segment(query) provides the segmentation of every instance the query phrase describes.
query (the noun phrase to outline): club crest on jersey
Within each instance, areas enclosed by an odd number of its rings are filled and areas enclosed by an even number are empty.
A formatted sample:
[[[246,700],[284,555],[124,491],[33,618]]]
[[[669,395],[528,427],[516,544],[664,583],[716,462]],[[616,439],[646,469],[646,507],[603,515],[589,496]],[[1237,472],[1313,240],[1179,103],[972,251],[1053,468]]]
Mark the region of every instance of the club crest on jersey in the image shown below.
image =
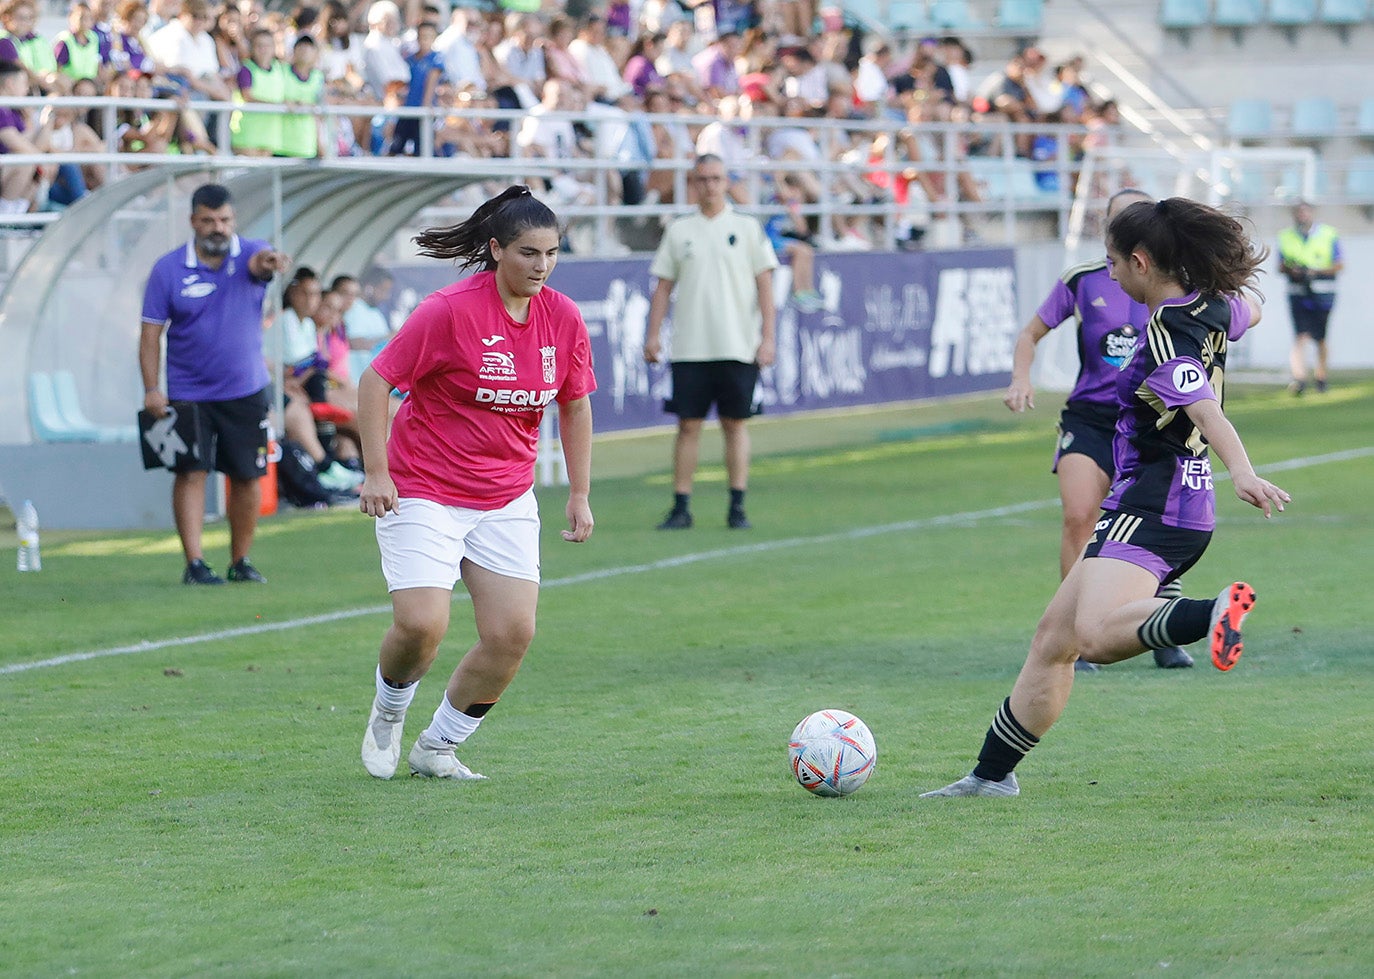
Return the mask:
[[[506,352],[489,350],[482,353],[482,364],[478,374],[480,378],[488,380],[515,380],[517,376],[514,355]]]
[[[556,346],[548,346],[540,348],[542,360],[542,375],[544,383],[551,384],[555,383],[556,373]]]

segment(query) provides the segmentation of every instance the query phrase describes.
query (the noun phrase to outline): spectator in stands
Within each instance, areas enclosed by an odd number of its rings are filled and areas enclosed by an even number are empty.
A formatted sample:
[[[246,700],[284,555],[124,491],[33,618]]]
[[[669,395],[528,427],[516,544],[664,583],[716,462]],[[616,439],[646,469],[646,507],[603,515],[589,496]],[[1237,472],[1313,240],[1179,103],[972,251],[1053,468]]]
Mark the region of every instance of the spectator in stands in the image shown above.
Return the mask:
[[[703,50],[692,59],[697,81],[702,91],[712,99],[720,100],[727,96],[736,96],[740,94],[740,84],[734,61],[739,56],[742,45],[741,35],[734,32],[726,32],[721,34],[715,42]]]
[[[386,107],[400,106],[410,82],[410,70],[400,48],[401,17],[398,7],[390,0],[378,0],[368,7],[367,18],[368,32],[363,42],[364,64],[364,79],[368,90],[377,103]]]
[[[150,36],[152,34],[176,20],[182,10],[183,0],[148,0],[147,5],[148,17],[146,27],[146,34]]]
[[[680,121],[656,121],[650,125],[656,162],[681,161],[690,160],[694,153],[694,138],[686,125]],[[659,167],[651,169],[646,179],[646,189],[661,203],[675,203],[677,198],[675,169]],[[645,112],[665,116],[682,106],[674,105],[666,89],[650,89],[645,98]]]
[[[104,149],[102,142],[92,129],[78,118],[78,110],[67,106],[59,107],[50,105],[41,110],[39,127],[32,140],[39,151],[45,153],[98,153]],[[104,169],[98,166],[85,166],[69,162],[57,165],[45,202],[39,202],[44,209],[59,209],[70,205],[85,196],[91,190],[97,189],[104,183]]]
[[[569,51],[581,67],[587,79],[585,94],[588,99],[613,105],[632,87],[623,77],[619,65],[607,47],[606,20],[598,14],[591,14],[583,21],[579,28],[577,36],[569,45]]]
[[[655,63],[664,51],[664,34],[646,31],[640,34],[631,47],[630,56],[626,63],[622,76],[632,88],[635,95],[642,99],[650,88],[657,88],[663,86],[664,80]]]
[[[862,108],[865,114],[880,119],[892,93],[889,74],[893,61],[892,47],[886,40],[876,35],[869,35],[864,42],[865,51],[853,74],[853,85],[856,103]]]
[[[148,19],[148,9],[142,0],[121,0],[114,9],[109,48],[109,62],[115,74],[130,71],[135,71],[147,76],[155,75],[159,69],[153,58],[147,54],[141,38]]]
[[[344,314],[344,324],[351,348],[357,350],[372,350],[378,347],[390,337],[393,331],[387,318],[380,307],[389,305],[393,287],[393,278],[390,273],[378,266],[373,266],[364,271],[359,282],[360,292],[349,305]]]
[[[86,0],[91,11],[93,20],[92,28],[95,32],[104,50],[108,52],[112,34],[112,18],[115,4],[115,0]]]
[[[549,20],[547,36],[542,44],[544,60],[547,77],[559,79],[577,86],[586,87],[588,79],[581,66],[569,51],[568,46],[576,36],[575,24],[569,17],[559,15]]]
[[[70,91],[70,79],[58,69],[51,42],[37,32],[38,10],[35,0],[10,0],[0,10],[0,39],[0,57],[6,57],[23,65],[27,79],[26,94],[65,94]]]
[[[209,33],[214,41],[221,74],[232,83],[238,76],[239,70],[250,55],[248,35],[244,33],[242,26],[242,14],[238,8],[231,5],[220,8],[214,18],[214,25]]]
[[[1336,295],[1336,279],[1343,268],[1343,256],[1337,232],[1331,225],[1315,222],[1313,206],[1307,202],[1299,202],[1293,209],[1293,225],[1279,232],[1280,271],[1288,281],[1288,296],[1295,337],[1290,358],[1293,379],[1290,389],[1295,395],[1302,395],[1307,389],[1307,346],[1315,347],[1315,366],[1312,374],[1317,392],[1326,392],[1328,383],[1327,325]]]
[[[234,101],[241,104],[280,106],[286,102],[287,66],[276,57],[276,42],[271,30],[260,28],[253,32],[250,44],[250,56],[238,71]],[[231,118],[231,146],[237,155],[267,157],[281,153],[283,149],[283,117],[279,113],[251,112],[234,112]]]
[[[89,5],[79,0],[69,8],[67,29],[59,33],[54,40],[54,58],[59,70],[68,78],[73,86],[79,79],[89,79],[104,87],[112,75],[112,70],[109,66],[109,52],[94,29],[94,16]]]
[[[319,156],[322,140],[323,120],[313,111],[325,102],[325,84],[323,72],[317,67],[318,47],[313,36],[309,34],[301,34],[297,39],[285,70],[283,100],[290,108],[311,110],[285,114],[281,119],[281,156],[309,160]]]
[[[973,82],[971,74],[972,52],[959,37],[947,36],[940,39],[939,46],[939,58],[950,80],[953,98],[956,103],[966,105],[971,102],[973,95]]]
[[[248,559],[260,510],[260,480],[266,471],[269,376],[263,358],[262,304],[269,281],[291,261],[267,242],[240,238],[235,232],[234,209],[227,189],[207,183],[193,193],[190,222],[193,240],[168,252],[154,263],[144,293],[138,355],[144,390],[143,408],[151,415],[163,418],[171,400],[197,404],[200,452],[173,479],[173,510],[186,561],[185,584],[218,585],[224,582],[203,561],[202,540],[207,475],[212,468],[225,473],[229,480],[230,582],[265,582]],[[160,380],[164,332],[166,336],[166,389]],[[187,289],[187,281],[199,282],[200,288]]]
[[[529,92],[542,92],[547,73],[542,47],[539,42],[543,36],[543,25],[537,16],[523,14],[511,14],[506,17],[506,37],[493,47],[493,54],[506,72],[519,82],[523,82]],[[532,108],[531,102],[516,107]]]
[[[24,111],[9,107],[4,100],[28,95],[29,75],[24,66],[14,61],[0,61],[0,154],[37,154],[41,152],[28,133],[29,125]],[[26,214],[35,207],[39,179],[49,180],[56,174],[53,167],[36,167],[31,165],[0,167],[0,216]]]
[[[778,48],[777,55],[785,74],[782,89],[784,96],[789,99],[799,99],[810,109],[820,109],[829,96],[829,79],[827,70],[817,63],[815,56],[805,44]]]
[[[1019,56],[1023,69],[1020,82],[1030,97],[1032,118],[1040,119],[1058,110],[1063,102],[1064,94],[1054,72],[1048,64],[1044,54],[1037,48],[1032,46],[1024,49]]]
[[[557,79],[549,79],[544,83],[543,98],[527,115],[516,137],[516,143],[527,156],[557,161],[586,156],[579,143],[572,123],[567,118],[553,118],[557,114],[575,112],[584,107],[581,93],[576,87]],[[547,182],[549,189],[566,204],[591,204],[595,198],[591,185],[579,179],[580,175],[565,170]]]
[[[978,95],[986,100],[990,112],[995,111],[1012,123],[1025,124],[1033,122],[1036,117],[1035,102],[1025,84],[1025,66],[1021,55],[1017,54],[1008,61],[1002,72],[993,74],[979,86]],[[1029,156],[1032,139],[1031,133],[1017,133],[1013,140],[1018,156]]]
[[[1055,76],[1060,95],[1062,109],[1067,111],[1065,117],[1070,122],[1079,122],[1086,111],[1091,97],[1081,81],[1083,65],[1083,57],[1075,56],[1057,66]]]
[[[230,101],[232,90],[220,73],[219,58],[215,43],[208,31],[213,20],[206,0],[185,0],[180,13],[175,20],[153,33],[148,40],[149,53],[159,62],[168,78],[183,89],[192,101]]]
[[[169,111],[150,113],[142,109],[120,109],[117,115],[115,132],[119,152],[164,155],[180,144],[183,106],[175,106]],[[116,76],[107,91],[108,96],[123,99],[152,99],[152,76],[137,70],[128,70]],[[129,166],[130,170],[143,169],[137,166]]]
[[[712,21],[714,30],[718,37],[728,34],[742,35],[759,24],[759,16],[755,0],[685,0],[685,5],[693,9],[707,7],[714,15]],[[810,34],[809,24],[807,30],[802,34]]]
[[[804,194],[797,181],[790,175],[784,175],[776,183],[775,203],[781,206],[781,211],[770,216],[763,226],[779,262],[790,266],[792,274],[791,302],[804,313],[815,312],[821,308],[822,300],[815,288],[814,270],[816,247],[815,237],[809,221],[803,212]]]
[[[497,109],[495,99],[483,92],[465,90],[449,96],[447,103],[452,110],[441,122],[435,134],[436,151],[442,155],[478,159],[510,156],[509,130],[498,129],[494,120],[476,116],[472,110]]]
[[[488,85],[483,73],[478,47],[483,29],[483,23],[480,14],[473,10],[455,6],[452,12],[450,26],[436,38],[434,49],[443,60],[445,68],[444,79],[455,93],[485,94],[488,90]]]
[[[658,529],[687,529],[693,525],[690,503],[703,422],[714,402],[724,437],[729,499],[726,521],[731,530],[751,527],[744,508],[750,453],[746,422],[756,411],[754,392],[760,368],[772,365],[775,355],[775,313],[771,275],[778,262],[761,226],[753,218],[731,211],[726,193],[726,167],[719,158],[707,155],[695,160],[692,176],[698,195],[698,212],[672,222],[661,242],[649,272],[658,280],[652,296],[643,352],[646,362],[657,363],[663,358],[662,327],[676,288],[672,341],[672,396],[665,408],[679,417],[674,449],[674,504]]]
[[[409,71],[409,79],[403,105],[409,108],[433,108],[437,103],[436,92],[444,71],[442,58],[432,49],[438,34],[435,24],[423,22],[416,28],[416,51],[406,59]],[[422,126],[432,127],[432,119],[411,116],[397,118],[388,155],[419,155]]]
[[[675,24],[682,23],[692,26],[692,17],[677,0],[643,0],[640,10],[640,27],[642,32],[667,34]]]
[[[666,31],[662,51],[654,64],[667,86],[680,88],[688,105],[693,106],[705,98],[705,91],[700,83],[692,55],[688,49],[694,37],[692,21],[686,19],[672,22]]]

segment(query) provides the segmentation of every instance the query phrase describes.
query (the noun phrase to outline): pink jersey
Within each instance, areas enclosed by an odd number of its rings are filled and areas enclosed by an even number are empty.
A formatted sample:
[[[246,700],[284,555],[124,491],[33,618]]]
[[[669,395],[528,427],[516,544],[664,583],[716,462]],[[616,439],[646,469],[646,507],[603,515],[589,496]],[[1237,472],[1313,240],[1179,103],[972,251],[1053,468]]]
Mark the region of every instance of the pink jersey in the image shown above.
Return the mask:
[[[560,405],[588,396],[595,388],[588,331],[573,300],[547,286],[532,298],[527,323],[516,322],[505,310],[492,272],[482,272],[430,294],[411,314],[401,329],[371,363],[386,382],[408,394],[395,418],[387,446],[390,471],[400,496],[480,510],[498,509],[521,495],[533,485],[540,423],[545,407],[556,400]]]

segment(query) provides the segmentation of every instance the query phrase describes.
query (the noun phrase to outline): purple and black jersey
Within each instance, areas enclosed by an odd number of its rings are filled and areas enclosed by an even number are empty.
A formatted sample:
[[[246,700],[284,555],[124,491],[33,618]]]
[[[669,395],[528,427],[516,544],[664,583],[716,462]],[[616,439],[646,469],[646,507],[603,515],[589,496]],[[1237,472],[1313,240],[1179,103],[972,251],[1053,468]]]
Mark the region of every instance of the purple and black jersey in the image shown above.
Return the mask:
[[[1193,294],[1161,304],[1152,316],[1130,360],[1117,375],[1117,392],[1120,405],[1113,448],[1116,477],[1102,509],[1156,518],[1165,525],[1209,532],[1215,527],[1215,502],[1211,467],[1205,440],[1184,411],[1185,406],[1204,400],[1222,401],[1228,337],[1237,338],[1249,327],[1250,309],[1241,297]]]
[[[1067,268],[1037,311],[1039,317],[1051,330],[1072,319],[1078,324],[1077,343],[1080,366],[1075,384],[1067,399],[1069,405],[1111,426],[1117,414],[1117,379],[1122,366],[1128,361],[1149,316],[1148,307],[1130,299],[1111,277],[1104,258]]]

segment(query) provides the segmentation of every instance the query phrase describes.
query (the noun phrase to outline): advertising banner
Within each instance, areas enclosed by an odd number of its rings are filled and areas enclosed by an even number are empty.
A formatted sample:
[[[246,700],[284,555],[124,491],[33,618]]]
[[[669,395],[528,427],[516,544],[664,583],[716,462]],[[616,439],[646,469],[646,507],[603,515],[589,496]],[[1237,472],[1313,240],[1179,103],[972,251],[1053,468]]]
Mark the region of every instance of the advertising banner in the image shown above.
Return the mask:
[[[803,313],[785,300],[792,293],[791,270],[786,265],[773,275],[778,312],[776,365],[762,372],[758,399],[767,415],[825,408],[868,405],[1001,389],[1009,383],[1017,323],[1014,260],[1010,248],[940,253],[843,253],[816,257],[816,286],[824,301],[819,311]],[[653,286],[648,258],[607,260],[564,260],[554,272],[550,284],[576,301],[589,328],[599,389],[592,396],[595,430],[605,432],[674,423],[662,408],[672,385],[666,364],[645,364],[642,350]],[[425,295],[452,282],[454,271],[438,263],[387,265],[395,280],[391,321],[396,327]],[[671,310],[664,330],[667,353],[671,357]]]

